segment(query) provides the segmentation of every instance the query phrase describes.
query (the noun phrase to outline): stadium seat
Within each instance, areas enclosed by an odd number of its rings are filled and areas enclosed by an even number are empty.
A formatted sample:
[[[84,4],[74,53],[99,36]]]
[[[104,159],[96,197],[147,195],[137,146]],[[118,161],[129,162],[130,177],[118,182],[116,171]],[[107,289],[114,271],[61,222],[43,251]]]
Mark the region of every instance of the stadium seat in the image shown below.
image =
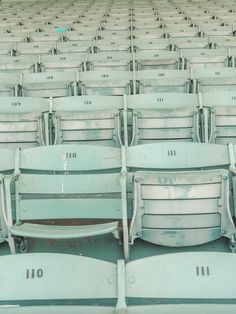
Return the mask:
[[[126,180],[119,177],[122,165],[120,149],[93,145],[54,145],[21,150],[19,160],[16,164],[20,165],[17,176],[11,177],[6,185],[6,215],[8,219],[7,226],[11,235],[19,237],[51,239],[73,239],[112,233],[119,238],[118,221],[123,221],[124,251],[127,259],[127,221],[126,194],[125,190]],[[10,188],[10,184],[18,186],[15,190],[17,216],[16,223],[12,221],[12,210]],[[74,225],[48,224],[48,222],[70,219],[89,220],[87,224]],[[11,252],[15,252],[15,246],[10,244]]]
[[[163,69],[165,70],[141,70],[136,72],[136,93],[158,93],[173,92],[171,93],[180,92],[184,92],[188,93],[190,90],[190,84],[189,80],[191,76],[190,71],[186,70],[169,70]]]
[[[145,241],[160,245],[174,247],[181,247],[198,245],[213,241],[223,236],[230,239],[230,245],[235,246],[235,227],[231,215],[229,205],[229,170],[223,168],[231,166],[228,146],[213,144],[188,143],[154,143],[156,144],[139,145],[128,148],[127,166],[133,171],[133,191],[134,195],[133,206],[133,217],[130,226],[130,235],[133,242],[137,237]]]
[[[54,144],[92,144],[109,146],[120,147],[123,142],[121,132],[122,134],[121,125],[121,114],[120,112],[123,108],[123,97],[101,96],[80,96],[76,97],[72,97],[54,98],[52,104],[53,120],[54,134],[52,142]]]
[[[130,111],[132,117],[128,118],[132,121],[132,133],[129,137],[131,140],[131,145],[159,142],[172,141],[191,141],[200,142],[201,140],[200,128],[199,124],[200,120],[199,104],[197,95],[168,93],[164,94],[158,94],[132,95],[127,97],[127,106]]]

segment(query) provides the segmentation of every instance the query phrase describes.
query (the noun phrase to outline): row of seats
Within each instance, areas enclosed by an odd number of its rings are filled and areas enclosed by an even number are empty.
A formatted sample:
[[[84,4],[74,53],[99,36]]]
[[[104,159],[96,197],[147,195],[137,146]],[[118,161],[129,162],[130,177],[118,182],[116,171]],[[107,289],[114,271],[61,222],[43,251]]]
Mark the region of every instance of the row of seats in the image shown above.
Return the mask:
[[[135,39],[129,40],[121,38],[116,38],[110,36],[106,38],[98,40],[88,39],[84,37],[84,35],[76,35],[72,38],[75,40],[66,41],[62,42],[63,41],[47,41],[46,38],[41,41],[27,43],[23,42],[13,43],[15,42],[2,42],[0,46],[0,56],[19,56],[40,54],[43,55],[70,53],[103,52],[140,52],[145,51],[156,52],[156,54],[171,51],[177,51],[183,49],[188,49],[187,54],[197,49],[205,49],[205,53],[215,53],[208,50],[212,48],[217,50],[221,48],[231,48],[234,50],[236,46],[236,37],[226,36],[204,37],[164,38],[149,38],[145,36]],[[221,53],[220,49],[217,53]],[[201,50],[197,53],[201,54]]]
[[[223,144],[232,143],[236,144],[236,134],[235,107],[236,97],[234,93],[228,92],[208,93],[196,95],[176,93],[119,96],[121,97],[103,96],[87,96],[54,98],[50,99],[26,97],[1,97],[0,102],[0,147],[5,148],[25,148],[37,146],[61,144],[92,144],[116,147],[166,141],[187,141],[217,143]]]
[[[0,72],[0,96],[19,96],[42,97],[55,97],[85,95],[111,95],[136,94],[159,93],[167,92],[174,93],[189,93],[227,91],[235,91],[236,87],[235,75],[236,73],[236,68],[217,67],[219,68],[205,68],[185,70],[174,70],[170,69],[152,70],[124,71],[75,71],[32,73],[8,73]]]
[[[228,313],[234,313],[236,307],[233,302],[235,287],[234,273],[236,256],[232,254],[218,253],[193,253],[167,254],[141,259],[124,264],[124,260],[120,259],[117,264],[81,256],[62,254],[27,254],[1,257],[0,264],[0,272],[2,283],[5,288],[0,291],[0,301],[10,300],[21,305],[0,307],[0,313],[8,314],[23,313],[33,313],[38,314],[43,312],[53,314],[66,314],[83,313],[100,314],[104,313],[113,314],[128,313],[132,314],[141,313],[152,314],[158,312],[167,314],[176,312],[197,314],[200,312],[221,314],[226,308]],[[212,303],[191,304],[191,299],[212,299]],[[159,301],[163,299],[168,300],[174,299],[177,304],[164,304]],[[219,297],[225,299],[224,303],[217,304]],[[208,278],[214,274],[214,281]],[[131,302],[136,299],[137,304]],[[23,304],[24,299],[28,304]],[[9,285],[12,289],[6,289]],[[29,302],[34,303],[30,307]],[[183,303],[184,298],[187,302]]]
[[[232,216],[236,216],[232,199],[235,194],[235,179],[236,149],[232,144],[227,145],[192,143],[176,143],[172,142],[141,145],[121,149],[91,145],[62,145],[38,147],[19,151],[2,149],[0,166],[1,176],[1,207],[2,241],[7,241],[13,254],[15,251],[14,237],[44,239],[71,239],[102,235],[112,233],[123,242],[125,260],[129,255],[129,243],[134,244],[136,238],[158,245],[174,247],[183,247],[199,245],[213,241],[221,237],[229,238],[231,250],[235,251],[235,228]],[[86,221],[77,225],[55,224],[56,221],[69,220]],[[21,240],[20,244],[25,250],[25,241]]]
[[[35,54],[24,56],[0,56],[0,72],[16,72],[29,73],[36,72],[72,70],[77,69],[81,71],[114,70],[126,71],[156,69],[188,69],[220,67],[235,67],[236,62],[236,53],[235,49],[222,49],[203,49],[195,50],[183,49],[179,51],[141,51],[134,53],[119,51],[114,51],[100,52],[92,54],[88,53],[66,53],[55,55],[47,55],[49,54],[39,55]]]

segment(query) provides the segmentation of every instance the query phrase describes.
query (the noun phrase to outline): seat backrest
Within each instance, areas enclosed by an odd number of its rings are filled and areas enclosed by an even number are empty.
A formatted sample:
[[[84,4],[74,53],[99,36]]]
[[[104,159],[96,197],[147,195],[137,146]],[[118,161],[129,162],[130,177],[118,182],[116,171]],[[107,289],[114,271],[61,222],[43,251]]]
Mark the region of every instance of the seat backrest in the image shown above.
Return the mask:
[[[134,145],[154,142],[173,141],[194,141],[198,142],[201,141],[199,130],[199,104],[197,95],[184,94],[180,93],[168,93],[164,94],[158,93],[160,94],[131,95],[127,97],[127,105],[131,112],[132,118],[131,126],[132,124],[131,146]]]
[[[224,92],[229,91],[236,91],[236,69],[234,68],[228,68],[224,67],[224,68],[220,67],[222,68],[211,68],[207,69],[205,68],[199,69],[195,69],[193,72],[193,78],[197,80],[197,91],[204,92],[213,92],[220,91]]]
[[[121,167],[121,149],[91,145],[54,145],[22,150],[20,153],[20,169],[21,173],[18,178],[17,183],[18,188],[16,192],[18,194],[17,203],[17,216],[19,221],[40,220],[83,219],[104,220],[114,219],[118,220],[122,219],[121,183],[119,179]]]
[[[30,42],[28,43],[17,43],[17,48],[16,46],[17,53],[21,55],[38,54],[49,54],[55,47],[55,43],[53,42]]]
[[[0,71],[3,72],[22,72],[20,73],[27,72],[34,72],[35,70],[35,65],[38,61],[38,57],[34,55],[30,56],[22,56],[12,57],[8,56],[2,57],[0,59]]]
[[[23,74],[22,79],[22,96],[45,97],[50,97],[54,96],[55,97],[75,95],[77,94],[77,85],[76,83],[78,75],[76,71],[68,71],[64,72],[50,72],[27,74]]]
[[[42,98],[20,97],[2,97],[0,100],[0,147],[5,148],[26,148],[40,145],[44,145],[48,144],[48,125],[46,112],[49,110],[48,100]]]
[[[52,107],[53,113],[54,136],[53,137],[52,143],[57,144],[66,144],[70,143],[79,144],[91,144],[120,147],[122,145],[121,132],[121,120],[120,111],[123,107],[123,97],[113,96],[79,96],[77,97],[72,97],[54,98]]]
[[[235,94],[232,90],[232,92],[223,92],[205,93],[201,94],[204,113],[204,123],[205,133],[208,134],[206,141],[213,143],[217,143],[224,144],[231,143],[236,144],[236,99]]]
[[[174,38],[172,39],[172,43],[177,47],[175,48],[182,49],[201,49],[205,48],[209,46],[209,41],[207,37],[206,38],[202,37],[201,38],[195,37],[192,37],[188,38]]]
[[[92,54],[88,54],[87,59],[89,70],[97,71],[98,70],[102,71],[113,70],[122,70],[120,71],[129,70],[130,68],[130,64],[133,58],[131,53],[126,51],[115,51],[111,52],[100,52]]]
[[[136,93],[162,93],[169,92],[176,93],[174,92],[189,93],[189,82],[191,75],[190,70],[169,70],[163,69],[165,70],[141,70],[136,72]]]
[[[80,69],[81,66],[83,61],[85,61],[85,54],[83,53],[76,53],[72,54],[68,53],[67,54],[51,55],[42,55],[40,59],[40,67],[42,72],[45,71],[54,71],[71,70]]]
[[[89,71],[85,72],[80,72],[79,79],[81,83],[80,88],[81,86],[80,95],[115,95],[117,96],[125,94],[131,94],[132,90],[131,83],[133,79],[133,73],[130,71]]]
[[[217,239],[223,236],[233,240],[235,233],[235,229],[229,206],[229,171],[221,168],[229,168],[230,162],[230,154],[227,146],[214,144],[186,143],[159,143],[131,147],[127,149],[127,166],[133,170],[133,191],[134,195],[133,216],[130,227],[131,240],[139,237],[148,242],[171,247],[182,247],[203,244]]]
[[[57,42],[56,46],[57,52],[58,53],[72,53],[87,52],[92,45],[92,41],[90,40],[83,40],[79,41],[75,41],[61,42]]]
[[[151,52],[145,51],[137,51],[135,55],[136,63],[137,61],[138,70],[159,69],[178,69],[179,67],[179,63],[180,53],[177,51],[149,51]]]
[[[185,68],[201,68],[218,67],[228,66],[228,52],[226,48],[221,48],[217,49],[196,49],[198,50],[190,49],[186,49],[182,50],[182,56],[186,61]]]

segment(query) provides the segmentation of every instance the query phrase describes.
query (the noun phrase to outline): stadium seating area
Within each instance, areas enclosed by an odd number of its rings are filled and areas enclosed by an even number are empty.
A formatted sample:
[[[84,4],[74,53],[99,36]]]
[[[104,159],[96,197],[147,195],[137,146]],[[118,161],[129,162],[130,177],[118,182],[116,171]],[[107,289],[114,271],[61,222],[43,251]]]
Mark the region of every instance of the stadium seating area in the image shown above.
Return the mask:
[[[109,313],[126,314],[188,314],[209,314],[236,313],[236,285],[235,281],[236,247],[236,2],[232,0],[41,0],[1,0],[0,5],[0,273],[2,288],[0,292],[0,314]]]

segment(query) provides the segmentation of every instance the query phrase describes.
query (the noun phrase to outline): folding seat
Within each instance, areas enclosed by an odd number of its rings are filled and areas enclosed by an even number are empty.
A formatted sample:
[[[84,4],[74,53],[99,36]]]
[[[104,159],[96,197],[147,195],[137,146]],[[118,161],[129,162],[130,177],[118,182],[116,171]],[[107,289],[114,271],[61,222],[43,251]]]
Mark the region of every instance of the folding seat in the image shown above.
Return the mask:
[[[53,42],[32,42],[30,43],[17,43],[16,52],[16,53],[21,55],[38,54],[51,54],[54,52],[55,48],[55,43]]]
[[[230,301],[234,298],[235,284],[234,275],[235,271],[234,267],[236,258],[235,254],[231,253],[210,251],[200,251],[196,249],[189,252],[178,252],[170,254],[162,254],[136,259],[127,263],[125,268],[126,286],[126,297],[127,311],[129,314],[140,313],[150,314],[155,313],[188,313],[197,314],[201,312],[206,313],[213,313],[220,314],[224,312],[232,314],[236,311],[236,305]],[[194,230],[191,236],[189,237],[194,237]],[[206,300],[212,300],[208,303]],[[169,235],[172,232],[168,231]]]
[[[0,57],[0,71],[3,72],[22,72],[20,73],[29,72],[36,72],[37,70],[38,57],[34,55],[30,56],[25,56],[9,57],[11,56]]]
[[[199,92],[204,92],[229,91],[236,91],[236,69],[234,68],[226,68],[220,67],[222,68],[209,68],[195,69],[193,72],[194,85],[196,82],[196,91]],[[194,86],[193,88],[193,93],[194,91]]]
[[[135,53],[135,59],[137,64],[137,68],[138,70],[159,69],[176,69],[180,68],[180,53],[177,51],[163,51],[159,50],[161,51],[139,51]]]
[[[228,67],[229,63],[229,53],[227,49],[225,48],[219,48],[217,49],[196,49],[198,50],[190,49],[184,49],[181,51],[182,57],[182,65],[184,69],[191,68],[205,68],[224,67]]]
[[[124,51],[114,51],[110,52],[100,52],[92,54],[88,54],[87,57],[87,69],[90,70],[101,70],[105,71],[110,70],[130,70],[133,57],[132,53]]]
[[[233,35],[233,30],[232,26],[215,26],[211,27],[208,25],[204,27],[202,25],[201,29],[201,33],[202,31],[205,35],[206,36],[229,36]]]
[[[170,37],[175,38],[197,37],[199,32],[198,28],[196,27],[189,27],[188,25],[184,26],[174,25],[176,26],[171,27],[167,27],[164,29],[166,34],[168,34]]]
[[[199,49],[208,48],[210,43],[208,38],[206,37],[199,37],[201,38],[195,37],[189,37],[184,38],[173,38],[172,41],[172,45],[173,45],[175,49]],[[173,48],[172,50],[174,50]]]
[[[135,51],[156,50],[170,50],[171,43],[169,38],[165,38],[161,39],[135,39],[133,40],[133,44],[135,48]]]
[[[18,85],[20,81],[20,74],[16,73],[8,73],[0,72],[0,96],[17,96],[19,91]]]
[[[235,251],[235,227],[231,216],[229,204],[229,181],[230,177],[229,168],[233,160],[227,145],[196,143],[171,143],[158,143],[133,146],[127,149],[127,165],[132,173],[133,190],[133,216],[130,225],[130,234],[132,243],[137,238],[158,245],[170,247],[184,247],[204,244],[226,236],[229,240],[231,249]]]
[[[123,21],[119,23],[117,22],[114,23],[113,21],[104,23],[101,25],[104,30],[129,30],[130,28],[130,22],[126,21],[128,22],[123,22]]]
[[[63,53],[74,53],[87,52],[92,45],[92,41],[82,40],[80,41],[76,41],[58,42],[56,44],[56,51],[58,54]]]
[[[7,33],[3,33],[5,34],[1,34],[0,41],[1,45],[3,43],[13,43],[22,42],[26,39],[27,35],[26,33],[25,35],[21,33],[22,34]]]
[[[162,93],[169,92],[176,93],[174,92],[188,93],[190,90],[190,82],[191,74],[189,70],[162,70],[141,70],[136,72],[136,94],[143,93]]]
[[[132,31],[132,36],[137,39],[150,39],[148,40],[155,39],[160,39],[164,37],[164,29],[144,29],[146,30],[137,29],[136,31],[136,29]]]
[[[81,314],[87,312],[93,314],[107,313],[106,314],[118,313],[121,305],[118,301],[124,293],[124,290],[118,291],[118,278],[123,278],[124,265],[122,259],[117,263],[110,262],[89,257],[70,254],[50,253],[29,253],[27,254],[22,254],[2,256],[0,261],[1,269],[0,273],[5,289],[1,289],[0,298],[1,303],[9,305],[0,307],[0,313],[33,313],[38,314],[42,312],[54,314],[56,313],[61,314],[63,313],[72,314],[76,313]],[[15,304],[21,304],[17,307]]]
[[[128,39],[121,39],[117,38],[113,39],[114,38],[108,38],[110,39],[98,40],[94,41],[93,46],[94,46],[94,50],[95,52],[114,51],[130,51],[131,41]]]
[[[160,29],[160,23],[157,19],[155,22],[149,21],[151,22],[146,21],[142,22],[143,23],[136,21],[138,22],[133,22],[132,25],[135,30],[140,30],[138,29],[145,30],[143,29],[148,30],[153,29],[157,30],[155,29]]]
[[[98,32],[97,37],[99,39],[111,40],[113,39],[117,40],[122,39],[120,40],[126,39],[130,39],[130,35],[131,35],[129,30],[102,30]]]
[[[50,97],[73,96],[77,95],[78,91],[77,80],[78,75],[76,71],[66,71],[64,72],[47,72],[39,73],[23,74],[21,80],[21,92],[22,96],[39,97]]]
[[[89,71],[85,72],[80,72],[79,79],[79,95],[115,95],[117,96],[125,94],[129,94],[133,93],[133,85],[134,87],[133,78],[133,73],[130,71]]]
[[[47,111],[49,110],[48,101],[42,98],[37,98],[11,97],[0,97],[0,148],[25,148],[43,145],[47,145],[49,143],[48,138],[48,130]]]
[[[61,33],[59,33],[54,30],[53,32],[45,30],[46,31],[36,32],[31,32],[28,37],[30,42],[37,42],[35,43],[42,42],[55,42],[60,40],[62,36]]]
[[[122,145],[121,124],[121,111],[123,108],[123,97],[105,96],[80,96],[76,97],[71,97],[53,98],[52,108],[53,132],[52,144],[91,144],[108,146],[119,147]]]
[[[48,55],[44,55],[40,56],[39,64],[40,70],[40,71],[44,72],[45,71],[59,71],[76,70],[74,69],[79,70],[83,68],[83,62],[85,61],[86,57],[85,58],[85,53],[72,53],[74,54],[66,53],[68,54]]]
[[[203,107],[203,113],[204,123],[203,121],[205,137],[205,142],[224,144],[232,143],[236,145],[236,122],[235,118],[236,114],[235,108],[235,97],[234,92],[226,92],[222,92],[206,93],[201,94],[202,103]]]
[[[60,240],[84,238],[108,234],[114,234],[118,239],[120,230],[123,230],[123,245],[126,259],[128,254],[127,249],[128,244],[127,233],[126,182],[126,177],[120,175],[122,165],[120,148],[91,145],[54,145],[21,150],[19,156],[20,167],[17,176],[12,176],[5,182],[6,200],[6,206],[4,210],[9,230],[9,245],[12,253],[16,252],[12,237],[22,237],[38,239],[55,239]],[[15,190],[16,214],[16,222],[12,222],[12,210],[10,190],[14,185],[18,186]],[[59,224],[63,221],[80,220],[79,224],[75,225]],[[40,224],[36,222],[40,220]]]
[[[86,32],[87,31],[81,32],[81,30],[74,30],[72,31],[68,31],[65,33],[64,34],[65,41],[91,41],[95,38],[96,34],[96,31],[92,31]]]
[[[213,48],[217,48],[221,47],[232,48],[230,47],[235,48],[236,46],[236,37],[232,36],[209,36],[209,39],[212,44],[211,44]]]
[[[127,97],[127,106],[130,116],[128,116],[128,124],[131,124],[130,141],[130,145],[144,144],[148,143],[172,141],[188,141],[201,142],[201,137],[199,125],[200,117],[199,103],[197,95],[174,93],[157,93],[159,94],[137,95],[131,95]]]

